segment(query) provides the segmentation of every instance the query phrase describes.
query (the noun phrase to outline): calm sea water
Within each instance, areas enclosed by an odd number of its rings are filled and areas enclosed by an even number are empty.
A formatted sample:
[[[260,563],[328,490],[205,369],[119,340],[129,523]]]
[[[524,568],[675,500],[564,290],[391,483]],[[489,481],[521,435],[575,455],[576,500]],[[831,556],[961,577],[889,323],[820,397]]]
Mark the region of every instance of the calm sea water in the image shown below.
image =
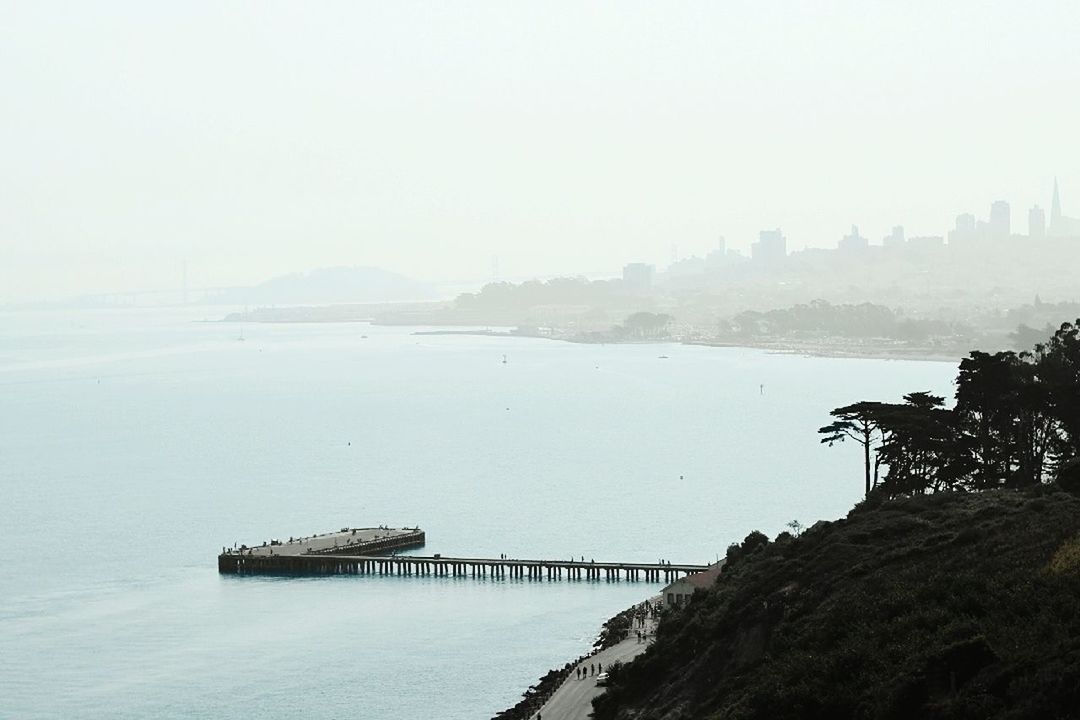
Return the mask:
[[[951,394],[952,364],[806,358],[747,350],[653,345],[594,346],[525,339],[411,335],[412,329],[346,325],[230,325],[195,321],[223,314],[223,310],[0,313],[0,717],[174,718],[485,718],[512,704],[542,672],[586,651],[603,620],[656,590],[656,584],[375,578],[277,579],[220,577],[214,559],[222,546],[359,525],[421,525],[428,533],[427,553],[707,562],[755,528],[773,535],[795,518],[805,524],[843,515],[861,494],[861,466],[857,447],[821,447],[815,433],[833,406],[864,398],[895,399],[911,389]]]

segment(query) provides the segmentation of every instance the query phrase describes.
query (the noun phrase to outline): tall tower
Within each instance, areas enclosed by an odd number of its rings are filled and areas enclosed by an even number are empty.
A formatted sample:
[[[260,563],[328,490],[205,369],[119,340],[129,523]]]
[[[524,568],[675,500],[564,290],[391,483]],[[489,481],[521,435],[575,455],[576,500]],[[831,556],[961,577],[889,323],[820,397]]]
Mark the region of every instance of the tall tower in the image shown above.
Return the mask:
[[[1028,218],[1028,234],[1030,239],[1043,239],[1046,234],[1046,223],[1045,214],[1042,208],[1037,205],[1029,209]]]
[[[1057,178],[1055,176],[1054,183],[1050,221],[1050,227],[1055,228],[1060,226],[1061,218],[1062,217]]]
[[[992,203],[990,211],[989,226],[991,234],[995,239],[1006,239],[1010,236],[1011,230],[1010,208],[1007,202],[1000,200]]]

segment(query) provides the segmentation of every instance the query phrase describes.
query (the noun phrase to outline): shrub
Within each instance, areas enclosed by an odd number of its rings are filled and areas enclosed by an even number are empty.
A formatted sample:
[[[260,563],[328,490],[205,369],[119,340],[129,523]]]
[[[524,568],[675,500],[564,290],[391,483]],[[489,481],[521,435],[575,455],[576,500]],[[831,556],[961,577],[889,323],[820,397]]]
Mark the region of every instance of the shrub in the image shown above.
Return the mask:
[[[1048,565],[1046,570],[1055,575],[1080,573],[1080,534],[1062,543],[1055,552]]]

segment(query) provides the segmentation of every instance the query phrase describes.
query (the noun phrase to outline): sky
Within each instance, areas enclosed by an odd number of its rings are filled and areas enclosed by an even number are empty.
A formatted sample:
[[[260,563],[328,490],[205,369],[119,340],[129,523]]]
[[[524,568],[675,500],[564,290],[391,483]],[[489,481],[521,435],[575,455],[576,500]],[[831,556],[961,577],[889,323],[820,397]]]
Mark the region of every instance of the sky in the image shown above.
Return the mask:
[[[961,211],[985,217],[994,199],[1011,201],[1014,231],[1026,232],[1027,209],[1036,202],[1048,209],[1054,176],[1060,180],[1065,213],[1080,216],[1080,42],[1080,2],[947,2],[484,2],[0,2],[0,302],[54,298],[89,292],[179,287],[185,265],[191,287],[253,284],[280,273],[337,265],[372,265],[431,282],[490,278],[496,256],[503,276],[615,272],[631,260],[667,265],[672,255],[706,254],[723,235],[729,247],[747,249],[760,229],[782,227],[791,248],[832,247],[854,222],[874,242],[900,223],[910,235],[945,234]]]

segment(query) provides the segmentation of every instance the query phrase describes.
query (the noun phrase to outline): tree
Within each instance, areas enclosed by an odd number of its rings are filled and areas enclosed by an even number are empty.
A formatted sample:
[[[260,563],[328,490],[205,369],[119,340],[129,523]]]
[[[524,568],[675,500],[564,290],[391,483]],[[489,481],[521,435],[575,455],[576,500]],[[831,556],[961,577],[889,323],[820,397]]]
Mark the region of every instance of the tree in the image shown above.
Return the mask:
[[[624,322],[624,328],[632,335],[642,338],[654,338],[666,334],[666,328],[673,320],[672,316],[663,313],[657,314],[646,312],[638,312],[629,316]]]
[[[1036,346],[1034,356],[1038,375],[1046,390],[1047,411],[1056,426],[1051,443],[1057,466],[1067,461],[1080,457],[1080,318],[1074,323],[1064,323],[1045,345]]]
[[[878,420],[883,440],[878,450],[879,461],[887,467],[887,473],[880,483],[889,496],[922,494],[959,487],[970,472],[969,464],[958,450],[962,445],[953,412],[944,408],[944,398],[927,392],[916,392],[905,395],[903,404],[886,404],[879,409]]]
[[[1016,421],[1016,401],[1019,357],[1013,352],[986,353],[974,351],[960,363],[957,381],[956,410],[963,426],[972,440],[971,447],[975,466],[974,485],[981,489],[1003,484],[1012,473],[1016,448],[1014,437]]]
[[[973,487],[984,488],[1006,485],[1020,487],[1037,484],[1044,479],[1046,460],[1055,436],[1055,422],[1049,411],[1051,406],[1051,390],[1039,368],[1045,356],[1039,345],[1034,353],[1001,352],[993,354],[973,352],[961,362],[957,381],[956,412],[969,440],[974,467]]]
[[[821,441],[831,446],[835,443],[851,439],[862,445],[864,454],[865,488],[866,496],[877,484],[877,468],[875,464],[872,483],[870,454],[875,432],[880,430],[879,416],[884,404],[877,402],[864,401],[832,410],[829,415],[837,419],[828,425],[819,428],[818,432],[824,436]]]
[[[880,484],[888,495],[912,495],[957,488],[980,489],[1033,486],[1080,466],[1080,321],[1063,324],[1046,343],[1036,345],[1032,352],[972,352],[959,365],[955,409],[944,408],[944,398],[925,392],[908,393],[901,404],[862,402],[832,410],[834,422],[818,430],[826,444],[852,439],[863,445],[866,493]],[[870,455],[876,439],[874,473],[871,481]],[[879,480],[879,468],[884,465],[887,473]]]

